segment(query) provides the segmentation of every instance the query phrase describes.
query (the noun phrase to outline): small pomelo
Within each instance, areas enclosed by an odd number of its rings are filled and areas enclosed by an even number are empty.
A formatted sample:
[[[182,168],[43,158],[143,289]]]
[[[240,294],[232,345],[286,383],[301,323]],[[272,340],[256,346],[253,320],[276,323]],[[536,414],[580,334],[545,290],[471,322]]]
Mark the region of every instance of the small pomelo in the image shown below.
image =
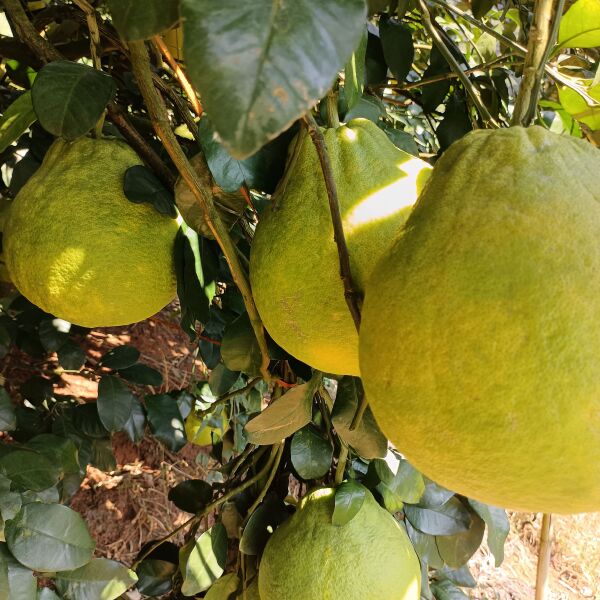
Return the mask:
[[[439,162],[395,246],[376,267],[366,291],[360,340],[361,373],[371,408],[384,433],[425,475],[454,491],[493,505],[528,511],[567,513],[600,510],[600,190],[600,151],[577,138],[559,136],[540,127],[505,129],[470,133],[448,149]]]
[[[193,410],[185,420],[185,430],[187,440],[194,445],[203,446],[213,445],[220,440],[229,428],[229,419],[224,409],[220,414],[216,414],[210,417],[198,418]]]
[[[49,150],[41,166],[20,191],[12,203],[4,229],[3,242],[4,254],[9,273],[16,287],[24,296],[44,310],[69,322],[87,327],[123,325],[142,320],[156,313],[174,298],[176,291],[173,249],[178,227],[177,220],[160,214],[150,204],[133,204],[123,194],[123,180],[127,168],[142,163],[133,150],[123,142],[109,139],[96,140],[84,137],[71,142],[57,140]]]
[[[259,591],[261,600],[304,600],[308,598],[323,600],[418,600],[420,596],[420,563],[404,528],[385,510],[377,503],[369,491],[365,490],[365,500],[358,513],[346,524],[339,526],[331,524],[335,503],[335,489],[324,488],[314,491],[303,498],[296,513],[276,529],[266,545],[259,568]]]
[[[272,202],[260,219],[252,245],[250,268],[250,276],[256,304],[268,332],[278,344],[295,357],[320,370],[338,374],[358,374],[358,336],[344,297],[344,289],[339,273],[339,263],[324,180],[318,156],[310,137],[304,131],[297,139],[285,176]],[[390,245],[407,216],[430,169],[426,163],[396,148],[375,124],[365,119],[356,119],[336,129],[326,129],[324,134],[336,183],[355,284],[361,292],[375,262]]]

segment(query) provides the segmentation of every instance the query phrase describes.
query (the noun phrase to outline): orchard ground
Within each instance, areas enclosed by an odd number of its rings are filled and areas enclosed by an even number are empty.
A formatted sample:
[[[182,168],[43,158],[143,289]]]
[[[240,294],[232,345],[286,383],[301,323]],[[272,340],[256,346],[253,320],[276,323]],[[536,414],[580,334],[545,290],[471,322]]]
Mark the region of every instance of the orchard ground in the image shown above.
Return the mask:
[[[90,467],[80,490],[72,500],[71,506],[82,514],[98,544],[96,556],[112,558],[131,564],[144,542],[166,535],[190,516],[177,509],[167,498],[169,488],[186,479],[201,479],[207,476],[208,451],[189,444],[177,455],[171,452],[149,437],[136,446],[121,433],[113,437],[113,447],[117,462],[117,470],[108,474]],[[97,361],[110,348],[129,343],[141,350],[141,361],[161,371],[165,386],[152,392],[185,387],[192,377],[204,379],[207,373],[205,366],[194,358],[193,346],[176,322],[177,306],[173,305],[153,318],[131,326],[92,331],[83,341],[89,362]],[[580,598],[600,600],[600,513],[555,517],[551,567],[549,600],[569,600]],[[511,532],[505,546],[505,560],[500,568],[495,568],[493,558],[484,544],[470,562],[470,567],[479,587],[469,594],[479,600],[528,600],[534,597],[537,554],[539,539],[540,515],[525,513],[510,513]],[[0,366],[0,384],[6,385],[12,395],[17,392],[19,385],[31,376],[51,372],[58,363],[36,361],[14,348]],[[92,401],[97,396],[97,381],[84,375],[64,374],[55,389],[57,395],[71,395]]]

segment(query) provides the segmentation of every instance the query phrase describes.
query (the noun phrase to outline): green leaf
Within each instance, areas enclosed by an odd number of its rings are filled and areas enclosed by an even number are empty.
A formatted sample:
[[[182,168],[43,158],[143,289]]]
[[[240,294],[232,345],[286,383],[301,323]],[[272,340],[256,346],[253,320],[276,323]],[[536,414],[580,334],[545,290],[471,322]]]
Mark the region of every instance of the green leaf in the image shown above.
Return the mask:
[[[16,488],[20,490],[26,490],[41,491],[53,486],[59,481],[60,475],[59,468],[44,456],[34,451],[20,450],[16,450],[0,458],[0,467],[3,468],[6,475],[13,483]]]
[[[209,376],[209,387],[212,393],[217,397],[229,392],[240,378],[239,372],[230,371],[223,363],[219,363],[212,371]]]
[[[7,432],[13,431],[17,425],[17,419],[14,407],[9,395],[4,387],[0,387],[0,431]]]
[[[105,439],[110,434],[103,425],[99,417],[97,403],[85,403],[87,404],[78,405],[73,409],[72,414],[73,425],[78,432],[84,436],[94,439]]]
[[[180,592],[187,596],[192,596],[209,589],[214,582],[222,575],[226,564],[228,543],[226,531],[222,524],[218,523],[205,532],[201,534],[199,538],[183,546],[180,551],[180,569],[183,576],[183,584]]]
[[[459,586],[462,587],[476,588],[477,584],[467,565],[465,565],[457,569],[452,569],[445,567],[435,572],[433,577],[436,579],[446,579]]]
[[[67,340],[70,327],[66,322],[59,319],[48,319],[41,322],[40,323],[38,331],[39,335],[39,339],[46,351],[51,352],[56,352]]]
[[[354,431],[350,430],[351,423],[364,393],[360,379],[346,376],[339,381],[337,394],[332,413],[332,422],[338,435],[360,455],[367,459],[382,458],[386,456],[388,443],[386,438],[379,428],[369,407],[368,406],[359,425]]]
[[[500,566],[504,559],[504,545],[510,530],[510,524],[506,513],[503,509],[488,505],[472,499],[467,500],[470,505],[475,511],[486,523],[488,528],[487,541],[488,546],[495,559],[496,568]]]
[[[48,588],[42,588],[37,590],[36,600],[62,600],[52,589]]]
[[[480,546],[485,532],[485,523],[475,511],[470,511],[471,521],[470,525],[467,531],[460,532],[449,536],[436,536],[436,542],[440,555],[448,566],[456,569],[464,566]]]
[[[138,349],[132,346],[127,345],[123,345],[112,349],[102,356],[99,365],[110,369],[124,369],[132,366],[136,364],[140,356],[140,353]]]
[[[169,592],[172,588],[172,581],[173,577],[177,572],[177,565],[173,563],[164,560],[146,559],[140,565],[137,570],[138,580],[137,590],[146,596],[154,597],[158,597]]]
[[[84,365],[86,357],[82,348],[71,340],[68,340],[58,349],[57,353],[58,361],[63,369],[77,371]]]
[[[286,509],[284,502],[274,493],[269,493],[265,499],[251,515],[244,529],[240,542],[240,551],[247,555],[257,556],[261,554],[274,530],[290,516]]]
[[[296,432],[292,438],[290,450],[291,460],[295,470],[302,479],[306,480],[323,478],[329,470],[333,456],[333,447],[328,439],[324,438],[314,428],[309,425]]]
[[[386,461],[378,459],[371,462],[370,469],[375,469],[380,481],[376,488],[383,498],[386,509],[391,512],[396,512],[402,509],[405,502],[410,503],[415,503],[419,501],[423,494],[425,487],[423,476],[406,461],[401,459],[398,464],[397,474],[393,474]]]
[[[0,597],[3,600],[30,600],[36,598],[37,581],[32,570],[25,567],[16,560],[9,551],[6,543],[0,543]]]
[[[146,396],[146,405],[148,420],[154,436],[172,451],[177,453],[186,443],[186,439],[183,419],[175,399],[168,395],[164,394]]]
[[[31,90],[34,110],[40,123],[46,130],[54,135],[73,140],[87,133],[96,124],[114,93],[115,86],[111,77],[100,71],[82,64],[65,61],[55,61],[44,66],[37,75]]]
[[[413,137],[410,133],[397,129],[384,121],[380,121],[376,124],[381,128],[396,147],[414,156],[419,157],[419,151],[418,146]]]
[[[132,411],[134,396],[124,383],[115,376],[105,375],[101,379],[98,388],[97,406],[100,419],[105,428],[112,433],[121,430],[130,418]]]
[[[133,400],[131,413],[129,418],[122,428],[127,434],[130,440],[135,443],[139,442],[143,439],[145,432],[146,417],[142,406],[138,399],[134,397]]]
[[[471,6],[471,10],[473,15],[476,19],[482,19],[493,7],[495,3],[495,0],[472,0]]]
[[[27,91],[22,94],[5,110],[0,119],[0,152],[3,152],[15,141],[36,121],[36,115],[33,108],[30,91]]]
[[[381,17],[379,27],[380,37],[386,62],[391,72],[399,83],[404,81],[411,69],[415,54],[412,36],[412,30],[406,25],[396,20]]]
[[[431,590],[435,596],[436,600],[468,600],[469,597],[449,580],[444,580],[431,583]]]
[[[195,514],[202,510],[212,499],[213,491],[211,485],[205,481],[201,480],[185,480],[169,490],[168,499],[172,502],[181,510]]]
[[[279,443],[303,427],[311,420],[312,412],[312,400],[316,387],[312,381],[292,388],[271,404],[257,416],[247,423],[245,429],[249,442],[261,445],[269,445]]]
[[[418,505],[423,508],[436,508],[441,506],[447,502],[455,493],[446,489],[425,477],[424,476],[425,486],[425,490]]]
[[[127,368],[118,370],[119,375],[131,383],[139,385],[146,385],[155,387],[159,387],[163,382],[162,374],[155,369],[144,364],[139,363]]]
[[[95,545],[89,534],[86,524],[78,513],[65,506],[54,504],[31,503],[23,506],[15,518],[6,524],[5,534],[8,547],[17,560],[24,565],[36,571],[47,572],[75,569],[84,565],[91,560]]]
[[[589,105],[586,99],[570,88],[566,87],[559,88],[559,99],[562,106],[573,119],[586,125],[593,131],[600,130],[600,84],[586,90],[589,96],[596,100],[596,105]]]
[[[56,577],[57,588],[66,600],[115,600],[137,581],[137,577],[135,573],[118,562],[102,558],[96,558],[84,566],[75,570],[58,573]]]
[[[332,524],[336,526],[342,526],[350,522],[358,513],[362,507],[366,496],[366,488],[359,483],[354,481],[348,481],[341,484],[336,490],[334,511],[332,517]]]
[[[439,553],[436,542],[435,536],[424,533],[414,528],[406,518],[404,522],[411,542],[421,561],[428,564],[434,568],[441,568],[444,566],[444,562]]]
[[[31,439],[27,442],[26,446],[45,456],[60,472],[62,477],[66,474],[79,473],[80,468],[78,460],[77,448],[72,440],[66,437],[50,434],[41,434]]]
[[[240,585],[241,581],[236,573],[230,573],[223,576],[214,583],[205,596],[205,600],[229,600],[229,599],[233,593],[237,592],[238,588]]]
[[[366,8],[364,0],[330,0],[325,4],[320,0],[284,3],[274,0],[258,0],[241,4],[235,0],[226,0],[216,3],[211,0],[181,0],[181,12],[184,22],[184,53],[189,75],[201,94],[205,108],[225,145],[235,157],[242,158],[253,153],[287,127],[317,102],[332,84],[337,72],[342,68],[357,45],[365,27]]]
[[[173,193],[166,189],[159,179],[156,177],[152,171],[143,165],[134,165],[125,172],[123,188],[124,193],[128,200],[136,204],[149,203],[160,213],[176,219],[177,215],[174,200]]]
[[[128,41],[135,41],[149,38],[168,29],[179,20],[178,0],[108,0],[108,6],[113,18],[113,22],[121,37]]]
[[[600,46],[600,2],[597,0],[577,0],[562,17],[559,30],[558,39],[559,46],[563,48],[569,47],[588,48],[592,48]]]
[[[404,508],[406,517],[415,528],[425,533],[432,535],[452,535],[469,529],[471,522],[471,518],[468,511],[455,496],[440,507],[432,508],[421,508],[416,506],[406,505]]]
[[[364,118],[376,122],[385,115],[385,107],[380,98],[372,96],[362,96],[359,100],[345,115],[344,120],[349,121],[358,118]]]
[[[256,337],[247,313],[244,313],[227,326],[222,340],[221,349],[221,356],[226,367],[232,371],[240,371],[252,376],[259,375],[262,358]]]
[[[362,96],[365,78],[365,61],[368,35],[366,30],[364,30],[359,42],[358,46],[351,56],[345,67],[344,91],[348,109],[353,108]]]

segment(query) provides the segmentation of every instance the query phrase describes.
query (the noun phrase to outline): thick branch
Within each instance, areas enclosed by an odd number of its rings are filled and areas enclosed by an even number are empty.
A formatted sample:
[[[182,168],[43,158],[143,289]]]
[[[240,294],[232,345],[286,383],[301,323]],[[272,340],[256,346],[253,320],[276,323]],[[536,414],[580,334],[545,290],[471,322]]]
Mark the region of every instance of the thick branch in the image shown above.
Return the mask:
[[[187,158],[171,129],[168,112],[161,96],[155,89],[147,50],[143,42],[133,42],[129,44],[133,71],[155,130],[178,170],[201,206],[207,225],[223,251],[234,280],[242,295],[262,356],[261,373],[265,379],[270,380],[270,375],[268,369],[270,360],[263,325],[253,300],[250,286],[237,254],[236,248],[213,203],[211,190],[205,188]]]
[[[303,119],[317,152],[325,181],[334,232],[334,238],[338,252],[341,278],[344,286],[344,295],[357,331],[360,327],[361,317],[359,303],[360,297],[354,286],[351,270],[349,254],[342,223],[340,208],[335,181],[323,134],[312,115],[308,112]]]
[[[528,126],[535,116],[541,79],[543,75],[552,26],[554,0],[536,0],[533,19],[529,34],[528,45],[521,84],[515,104],[511,125]]]

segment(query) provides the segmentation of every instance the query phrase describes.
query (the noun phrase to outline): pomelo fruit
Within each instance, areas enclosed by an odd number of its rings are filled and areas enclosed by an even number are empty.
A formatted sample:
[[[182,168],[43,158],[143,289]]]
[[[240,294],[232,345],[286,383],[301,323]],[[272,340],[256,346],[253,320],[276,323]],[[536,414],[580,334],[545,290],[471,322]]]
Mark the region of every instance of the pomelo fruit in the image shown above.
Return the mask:
[[[193,410],[185,420],[185,427],[186,437],[189,442],[195,445],[202,446],[212,445],[220,440],[229,428],[229,419],[224,409],[220,414],[211,415],[211,417],[199,418]]]
[[[564,513],[600,511],[600,185],[600,151],[578,139],[560,136],[537,127],[472,132],[451,146],[440,159],[398,241],[377,266],[367,286],[360,340],[361,373],[372,411],[384,433],[414,465],[432,479],[450,489],[486,503],[519,510]]]
[[[259,567],[259,591],[261,600],[304,600],[308,598],[323,600],[418,600],[420,595],[420,563],[405,530],[387,511],[380,507],[369,491],[365,490],[365,502],[352,520],[342,526],[332,525],[332,517],[335,505],[335,488],[323,488],[314,491],[303,498],[296,513],[276,529],[266,545]]]
[[[250,265],[250,277],[257,308],[269,333],[278,344],[295,357],[322,371],[339,374],[358,374],[358,336],[344,296],[344,288],[339,273],[339,262],[324,180],[317,153],[309,136],[304,131],[298,137],[283,180],[271,204],[261,217],[252,243]],[[336,129],[325,129],[324,134],[336,183],[355,285],[361,291],[377,258],[388,248],[407,216],[430,169],[425,162],[396,148],[375,124],[365,119],[356,119]]]
[[[50,148],[42,164],[17,195],[10,208],[8,218],[4,226],[3,245],[7,268],[16,288],[29,300],[51,314],[75,324],[87,327],[114,326],[140,321],[156,313],[176,296],[176,283],[173,252],[178,225],[176,220],[160,214],[150,204],[133,204],[123,194],[123,182],[126,169],[142,162],[133,150],[121,141],[105,139],[96,140],[84,137],[71,142],[57,140]]]

